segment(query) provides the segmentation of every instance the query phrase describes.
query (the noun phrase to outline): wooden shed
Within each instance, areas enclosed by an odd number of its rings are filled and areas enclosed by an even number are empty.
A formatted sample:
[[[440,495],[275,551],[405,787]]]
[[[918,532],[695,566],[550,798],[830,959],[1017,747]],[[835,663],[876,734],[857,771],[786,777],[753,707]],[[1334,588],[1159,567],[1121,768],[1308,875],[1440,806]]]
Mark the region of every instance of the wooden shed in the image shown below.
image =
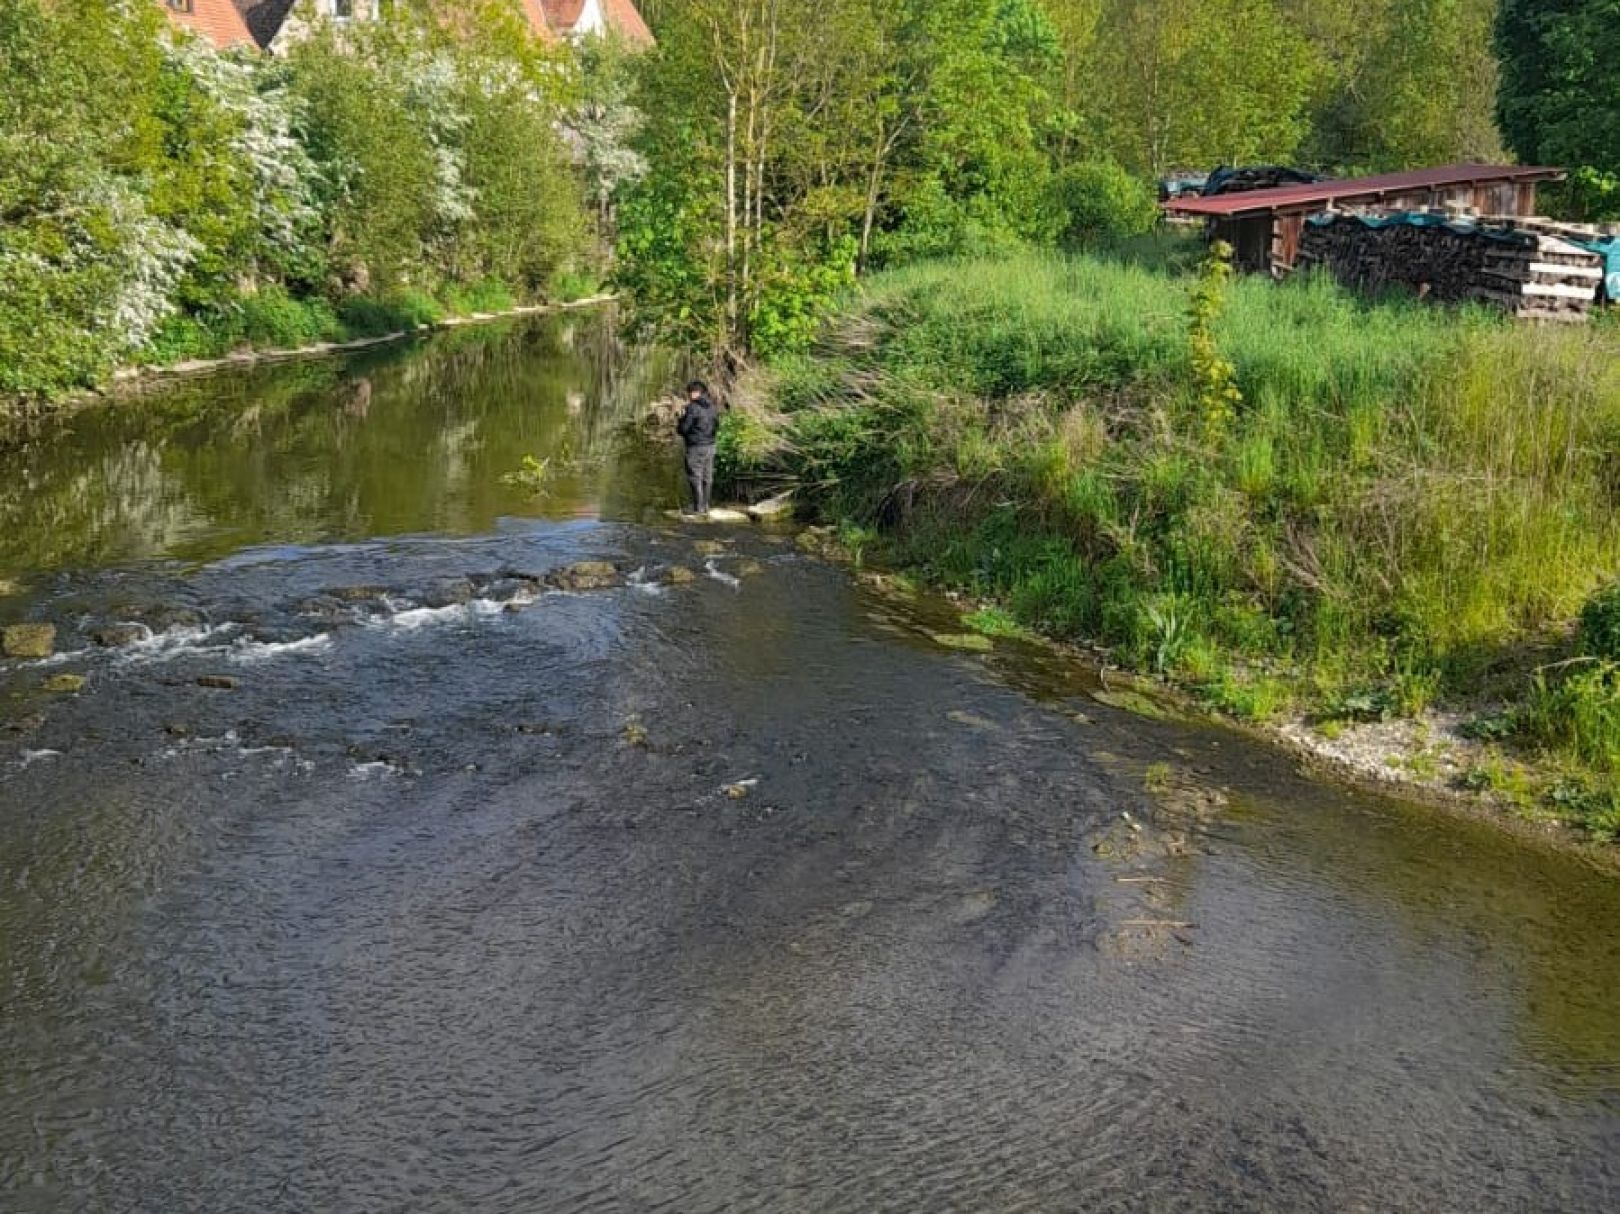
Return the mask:
[[[1418,210],[1425,207],[1452,206],[1469,208],[1480,214],[1527,217],[1536,214],[1536,185],[1563,178],[1563,171],[1557,168],[1461,164],[1407,172],[1336,180],[1219,195],[1175,198],[1164,204],[1167,212],[1206,219],[1210,238],[1225,240],[1233,246],[1235,264],[1245,271],[1283,276],[1294,266],[1306,217],[1324,211]]]

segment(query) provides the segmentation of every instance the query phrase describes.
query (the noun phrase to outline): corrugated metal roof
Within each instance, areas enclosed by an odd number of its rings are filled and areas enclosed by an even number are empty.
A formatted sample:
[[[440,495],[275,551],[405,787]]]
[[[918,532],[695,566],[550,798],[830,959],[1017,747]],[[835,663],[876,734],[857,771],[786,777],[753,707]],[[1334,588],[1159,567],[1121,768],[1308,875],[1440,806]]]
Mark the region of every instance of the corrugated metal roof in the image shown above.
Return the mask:
[[[1549,167],[1460,164],[1413,171],[1327,181],[1207,197],[1183,197],[1166,202],[1166,209],[1183,214],[1226,216],[1276,210],[1305,210],[1335,201],[1464,184],[1550,180],[1563,176],[1563,170]]]

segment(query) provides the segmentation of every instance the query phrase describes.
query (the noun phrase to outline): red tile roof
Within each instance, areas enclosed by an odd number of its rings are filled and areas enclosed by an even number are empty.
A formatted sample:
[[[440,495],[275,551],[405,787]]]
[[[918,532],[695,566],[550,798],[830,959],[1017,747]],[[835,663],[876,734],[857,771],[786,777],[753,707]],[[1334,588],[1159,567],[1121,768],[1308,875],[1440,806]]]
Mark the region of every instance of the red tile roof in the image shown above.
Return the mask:
[[[600,0],[609,24],[631,43],[644,46],[652,46],[656,40],[633,0]]]
[[[191,0],[187,11],[171,6],[167,0],[158,0],[163,6],[173,24],[186,29],[206,39],[220,50],[238,46],[255,46],[256,44],[241,15],[230,0]]]
[[[548,20],[542,0],[520,0],[521,6],[531,31],[544,43],[551,43],[557,41],[559,35],[553,30]]]
[[[1554,180],[1563,176],[1563,170],[1548,167],[1462,164],[1406,172],[1326,181],[1206,197],[1189,196],[1166,202],[1166,209],[1183,214],[1226,216],[1266,211],[1311,209],[1332,202],[1474,183],[1487,183]]]
[[[607,26],[633,44],[644,46],[653,45],[655,38],[632,0],[598,0]],[[573,32],[584,11],[586,0],[539,0],[552,29],[565,35]]]

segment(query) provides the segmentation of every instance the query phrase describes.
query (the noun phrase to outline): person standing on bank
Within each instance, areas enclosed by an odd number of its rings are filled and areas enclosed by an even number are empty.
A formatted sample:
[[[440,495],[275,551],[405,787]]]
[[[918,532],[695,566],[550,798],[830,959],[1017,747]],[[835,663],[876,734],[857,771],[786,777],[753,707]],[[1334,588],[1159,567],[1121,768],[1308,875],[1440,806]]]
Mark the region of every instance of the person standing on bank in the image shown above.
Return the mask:
[[[677,431],[685,445],[685,470],[693,501],[693,511],[700,516],[709,513],[715,459],[715,448],[719,426],[719,410],[711,398],[707,385],[700,381],[693,381],[687,385],[688,402],[677,424]]]

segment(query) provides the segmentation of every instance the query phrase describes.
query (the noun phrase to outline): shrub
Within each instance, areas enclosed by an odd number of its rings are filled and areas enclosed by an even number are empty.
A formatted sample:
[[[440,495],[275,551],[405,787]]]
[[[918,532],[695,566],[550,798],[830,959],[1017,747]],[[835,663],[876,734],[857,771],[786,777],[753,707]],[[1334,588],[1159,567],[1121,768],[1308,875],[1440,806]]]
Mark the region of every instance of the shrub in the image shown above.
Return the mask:
[[[236,329],[242,341],[259,349],[293,349],[341,337],[344,332],[336,314],[325,300],[295,300],[281,287],[268,287],[239,302]]]
[[[1555,752],[1572,755],[1594,769],[1607,773],[1620,773],[1620,666],[1605,661],[1576,669],[1558,679],[1539,674],[1533,682],[1530,695],[1519,716],[1521,735]]]
[[[1158,220],[1158,204],[1152,188],[1111,160],[1091,160],[1071,165],[1059,174],[1056,181],[1057,207],[1062,217],[1061,241],[1071,247],[1088,246],[1105,239],[1135,236],[1150,231]]]
[[[1579,639],[1582,653],[1591,657],[1620,661],[1620,582],[1615,582],[1602,589],[1587,600],[1580,614]]]
[[[414,329],[420,325],[436,323],[443,318],[443,309],[432,297],[418,290],[404,290],[382,297],[356,296],[343,300],[338,307],[338,315],[349,332],[357,336],[379,336]]]

